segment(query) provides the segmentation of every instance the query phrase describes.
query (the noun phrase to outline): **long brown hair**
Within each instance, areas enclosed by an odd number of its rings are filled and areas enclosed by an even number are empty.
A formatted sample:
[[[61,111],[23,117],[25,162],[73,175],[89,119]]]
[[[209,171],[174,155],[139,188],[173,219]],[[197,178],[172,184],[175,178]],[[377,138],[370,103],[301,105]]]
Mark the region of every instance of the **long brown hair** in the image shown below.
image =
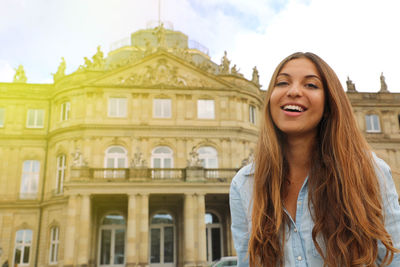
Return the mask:
[[[316,144],[312,160],[313,163],[309,175],[309,204],[313,209],[311,215],[314,222],[312,236],[315,247],[324,260],[324,266],[332,267],[343,266],[374,266],[378,253],[377,241],[381,241],[386,248],[386,253],[382,264],[389,264],[393,258],[393,253],[398,252],[385,228],[380,191],[369,146],[357,127],[350,103],[334,71],[319,57],[312,53],[295,53],[284,59],[277,67],[270,82],[266,96],[261,130],[255,154],[255,164],[252,221],[252,230],[249,243],[249,254],[250,266],[284,266],[284,227],[289,222],[284,210],[283,201],[287,183],[288,165],[283,152],[284,140],[282,132],[276,127],[271,117],[269,101],[279,72],[288,61],[298,58],[308,58],[314,63],[321,76],[326,98],[324,114],[319,124]],[[322,244],[316,240],[322,240]]]

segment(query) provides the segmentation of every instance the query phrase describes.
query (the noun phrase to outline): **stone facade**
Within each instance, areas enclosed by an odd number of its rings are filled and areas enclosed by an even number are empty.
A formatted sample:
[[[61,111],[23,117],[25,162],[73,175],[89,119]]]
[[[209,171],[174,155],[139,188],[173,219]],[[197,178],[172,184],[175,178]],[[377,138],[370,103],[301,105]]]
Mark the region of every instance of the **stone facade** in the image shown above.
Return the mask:
[[[64,74],[66,62],[63,58],[52,85],[21,83],[0,83],[0,249],[0,265],[7,260],[19,266],[75,266],[205,266],[215,258],[235,254],[231,237],[228,193],[231,178],[242,165],[250,161],[257,138],[264,93],[260,88],[256,71],[251,80],[245,79],[236,69],[232,72],[226,52],[220,64],[212,62],[206,53],[189,47],[187,35],[160,26],[154,29],[141,30],[132,34],[131,45],[112,50],[105,59],[99,46],[97,53],[76,71],[68,75]],[[359,93],[355,91],[348,93],[361,129],[376,153],[391,165],[396,184],[400,186],[400,93]]]

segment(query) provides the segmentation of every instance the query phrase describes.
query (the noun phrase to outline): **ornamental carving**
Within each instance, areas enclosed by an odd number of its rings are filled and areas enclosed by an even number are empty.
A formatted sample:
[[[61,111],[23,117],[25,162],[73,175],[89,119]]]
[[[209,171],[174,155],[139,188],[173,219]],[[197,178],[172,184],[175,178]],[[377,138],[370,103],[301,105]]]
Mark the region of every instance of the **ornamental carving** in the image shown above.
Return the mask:
[[[188,86],[197,87],[209,87],[213,86],[209,82],[199,78],[193,77],[187,73],[185,73],[176,66],[169,64],[166,59],[158,59],[156,65],[147,65],[136,72],[131,73],[127,76],[118,78],[117,83],[123,85],[142,85],[146,86],[157,85],[167,85],[177,87],[184,87]]]

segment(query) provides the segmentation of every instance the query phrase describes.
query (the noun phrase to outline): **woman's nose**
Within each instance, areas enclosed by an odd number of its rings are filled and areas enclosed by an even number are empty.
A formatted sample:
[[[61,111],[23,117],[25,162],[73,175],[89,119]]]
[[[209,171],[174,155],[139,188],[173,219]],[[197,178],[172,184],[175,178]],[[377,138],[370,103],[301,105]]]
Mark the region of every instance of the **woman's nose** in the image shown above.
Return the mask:
[[[292,97],[296,97],[301,96],[302,92],[301,94],[301,88],[300,90],[299,85],[292,84],[294,85],[290,86],[290,87],[287,92],[287,96]]]

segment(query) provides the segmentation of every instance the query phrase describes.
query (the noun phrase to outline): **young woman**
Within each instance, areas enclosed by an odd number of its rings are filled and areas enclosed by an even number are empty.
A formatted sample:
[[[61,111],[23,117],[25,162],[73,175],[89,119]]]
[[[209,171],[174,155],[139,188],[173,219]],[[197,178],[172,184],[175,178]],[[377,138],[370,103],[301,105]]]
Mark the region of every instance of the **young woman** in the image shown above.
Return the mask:
[[[241,169],[234,178],[231,185],[230,198],[233,237],[238,257],[238,266],[306,266],[311,267],[400,266],[400,209],[397,195],[389,167],[372,153],[367,143],[357,127],[349,101],[334,71],[317,55],[310,53],[295,53],[282,61],[277,67],[272,77],[266,96],[263,120],[255,157],[255,162]]]

